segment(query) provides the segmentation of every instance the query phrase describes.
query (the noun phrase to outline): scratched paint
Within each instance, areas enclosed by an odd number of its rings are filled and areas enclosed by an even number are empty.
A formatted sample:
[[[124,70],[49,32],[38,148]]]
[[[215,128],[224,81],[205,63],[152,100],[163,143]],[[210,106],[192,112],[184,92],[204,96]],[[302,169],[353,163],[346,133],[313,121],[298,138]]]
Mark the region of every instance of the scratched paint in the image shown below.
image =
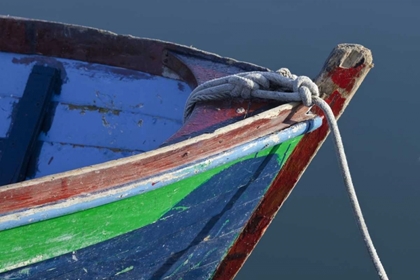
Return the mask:
[[[0,271],[4,271],[74,251],[142,227],[155,222],[192,191],[200,186],[212,177],[234,164],[251,158],[268,156],[272,148],[270,148],[210,170],[187,179],[153,191],[99,207],[76,213],[0,232]],[[280,164],[291,152],[290,146],[295,147],[301,137],[298,137],[282,144],[276,152],[276,157]],[[188,205],[180,205],[175,209],[178,213],[181,207],[188,207]],[[210,193],[208,198],[213,197]]]
[[[320,124],[321,119],[317,118],[312,121],[299,123],[289,128],[280,131],[277,138],[280,142],[272,142],[272,136],[263,137],[253,141],[258,144],[255,145],[251,143],[242,145],[214,156],[206,158],[201,161],[167,172],[163,174],[103,192],[90,194],[89,196],[80,196],[75,200],[67,200],[44,206],[39,208],[23,210],[19,212],[11,213],[8,215],[0,216],[0,230],[7,229],[40,221],[73,213],[79,211],[99,206],[108,203],[114,202],[165,186],[196,174],[203,172],[222,165],[227,162],[231,162],[239,159],[245,156],[274,146],[291,138],[305,133],[309,130],[314,129]],[[252,144],[252,150],[246,149],[246,146]],[[299,128],[295,130],[295,126]],[[244,152],[245,147],[246,153]]]
[[[133,268],[133,266],[129,266],[131,267],[128,267],[116,273],[115,276],[117,276],[124,273],[131,271]]]
[[[76,251],[28,266],[31,277],[46,279],[66,278],[71,279],[83,278],[88,279],[98,279],[109,278],[127,267],[134,267],[129,271],[118,276],[123,279],[178,279],[182,277],[193,279],[208,277],[213,273],[228,249],[234,242],[243,226],[263,196],[279,169],[284,156],[288,157],[290,152],[299,140],[290,141],[263,151],[227,167],[211,177],[177,203],[159,219],[143,227]],[[14,278],[20,269],[2,275]]]

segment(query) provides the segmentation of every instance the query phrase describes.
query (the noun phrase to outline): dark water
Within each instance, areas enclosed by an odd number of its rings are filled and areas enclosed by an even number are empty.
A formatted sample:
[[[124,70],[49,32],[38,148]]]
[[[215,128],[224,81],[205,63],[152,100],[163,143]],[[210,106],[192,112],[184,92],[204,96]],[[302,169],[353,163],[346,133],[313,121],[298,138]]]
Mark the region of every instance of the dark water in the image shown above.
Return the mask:
[[[243,0],[207,1],[79,1],[15,1],[0,1],[0,13],[97,27],[120,33],[165,40],[188,45],[274,69],[287,66],[293,73],[315,76],[332,48],[338,43],[347,42],[363,44],[373,50],[375,65],[340,121],[346,149],[357,190],[372,236],[391,279],[420,279],[419,263],[420,255],[420,129],[418,117],[420,102],[420,0],[387,1],[363,0],[343,1],[339,0],[251,1]],[[375,279],[375,272],[357,229],[339,172],[331,141],[327,141],[236,279]]]

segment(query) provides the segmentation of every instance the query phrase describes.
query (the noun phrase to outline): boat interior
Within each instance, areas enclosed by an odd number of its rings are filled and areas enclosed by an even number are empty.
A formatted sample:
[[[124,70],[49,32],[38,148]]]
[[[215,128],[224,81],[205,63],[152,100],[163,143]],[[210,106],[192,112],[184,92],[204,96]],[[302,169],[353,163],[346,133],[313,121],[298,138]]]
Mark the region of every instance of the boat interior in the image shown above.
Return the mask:
[[[1,164],[2,168],[17,169],[12,162],[29,161],[26,173],[17,175],[12,172],[2,172],[0,179],[0,186],[11,182],[40,177],[133,155],[156,149],[182,126],[183,113],[185,102],[191,91],[190,85],[182,81],[154,75],[148,73],[100,64],[36,55],[29,55],[4,52],[0,52],[0,138]],[[30,144],[32,138],[35,138],[34,144]],[[13,176],[24,177],[16,180]]]

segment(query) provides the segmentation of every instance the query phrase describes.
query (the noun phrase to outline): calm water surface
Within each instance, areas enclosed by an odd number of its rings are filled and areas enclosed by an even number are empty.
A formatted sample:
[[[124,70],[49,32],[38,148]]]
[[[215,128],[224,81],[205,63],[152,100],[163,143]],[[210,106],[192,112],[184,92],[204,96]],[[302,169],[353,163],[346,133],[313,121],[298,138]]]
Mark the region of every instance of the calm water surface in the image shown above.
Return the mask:
[[[0,13],[91,26],[125,34],[160,39],[188,45],[237,59],[251,62],[274,69],[287,66],[293,73],[315,76],[331,50],[336,44],[344,42],[363,44],[373,51],[375,67],[367,77],[339,123],[341,128],[349,161],[361,204],[375,243],[390,277],[394,279],[420,279],[419,263],[420,255],[420,129],[417,110],[420,106],[420,0],[387,1],[363,0],[343,1],[339,0],[251,1],[243,0],[207,1],[108,1],[49,1],[0,1]],[[374,270],[357,229],[339,172],[330,139],[325,144],[239,274],[238,279],[376,279]]]

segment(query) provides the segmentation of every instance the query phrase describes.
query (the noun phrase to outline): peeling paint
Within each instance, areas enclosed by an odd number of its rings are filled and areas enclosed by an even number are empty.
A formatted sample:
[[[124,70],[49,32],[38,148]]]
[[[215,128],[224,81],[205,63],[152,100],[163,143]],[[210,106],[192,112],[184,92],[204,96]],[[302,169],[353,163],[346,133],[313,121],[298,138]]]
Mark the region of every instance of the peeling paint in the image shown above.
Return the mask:
[[[96,111],[103,114],[108,113],[110,113],[117,116],[121,113],[121,110],[113,109],[98,107],[94,105],[80,105],[68,104],[64,104],[67,105],[69,110],[80,110],[82,115],[83,113],[84,115],[85,111]]]
[[[27,276],[31,275],[30,274],[30,268],[25,268],[19,271],[21,272],[19,274]]]
[[[219,230],[216,234],[215,237],[219,236],[219,235],[222,231],[225,226],[229,223],[229,220],[226,220],[222,225]]]
[[[167,78],[179,80],[182,80],[180,76],[175,72],[169,68],[167,67],[163,67],[163,69],[162,76]]]
[[[103,126],[108,127],[109,127],[109,122],[106,121],[108,120],[106,120],[104,115],[101,117]]]
[[[164,278],[169,278],[177,273],[183,266],[187,265],[189,261],[193,256],[195,254],[191,253],[186,260],[177,267],[177,268],[174,270],[175,271],[168,276]]]
[[[78,261],[78,259],[76,255],[76,252],[73,251],[72,255],[72,259],[75,261]]]
[[[189,209],[191,207],[180,206],[176,206],[178,207],[173,207],[172,210],[182,210],[180,212],[184,211]]]
[[[214,249],[209,250],[199,262],[192,267],[192,269],[194,269],[198,268],[205,259],[212,253],[218,249],[216,248],[212,248]]]
[[[179,82],[177,84],[178,88],[180,91],[184,91],[185,89],[185,88],[184,84],[183,84]]]
[[[116,273],[115,276],[118,276],[119,275],[130,271],[133,270],[134,266],[129,266],[131,267],[128,267]]]

